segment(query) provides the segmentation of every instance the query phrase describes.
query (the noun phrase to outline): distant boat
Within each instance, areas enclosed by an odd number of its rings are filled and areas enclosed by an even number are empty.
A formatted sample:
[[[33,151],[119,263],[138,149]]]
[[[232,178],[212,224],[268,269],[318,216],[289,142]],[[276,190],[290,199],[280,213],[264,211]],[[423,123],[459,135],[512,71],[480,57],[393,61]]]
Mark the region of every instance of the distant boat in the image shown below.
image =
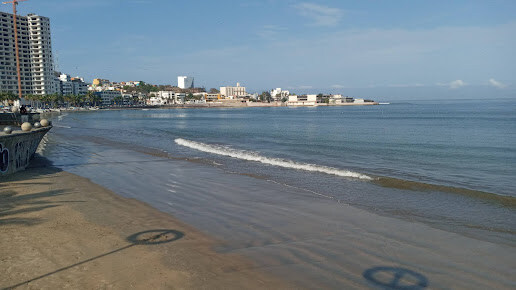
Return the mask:
[[[386,102],[382,103],[380,102],[379,105],[388,105],[391,104]]]

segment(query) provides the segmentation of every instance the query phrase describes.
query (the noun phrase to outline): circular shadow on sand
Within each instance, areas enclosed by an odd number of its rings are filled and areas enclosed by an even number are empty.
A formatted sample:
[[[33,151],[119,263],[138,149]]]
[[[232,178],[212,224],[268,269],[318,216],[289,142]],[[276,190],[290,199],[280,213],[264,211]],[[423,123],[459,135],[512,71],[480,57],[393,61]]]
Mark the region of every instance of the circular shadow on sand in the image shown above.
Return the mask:
[[[150,230],[136,233],[126,238],[128,241],[135,245],[154,245],[168,243],[178,240],[184,237],[184,233],[176,230],[156,229],[158,230]]]
[[[363,272],[363,277],[370,282],[385,289],[408,290],[417,290],[426,288],[428,285],[428,279],[421,274],[414,271],[402,268],[394,267],[374,267],[367,270]]]

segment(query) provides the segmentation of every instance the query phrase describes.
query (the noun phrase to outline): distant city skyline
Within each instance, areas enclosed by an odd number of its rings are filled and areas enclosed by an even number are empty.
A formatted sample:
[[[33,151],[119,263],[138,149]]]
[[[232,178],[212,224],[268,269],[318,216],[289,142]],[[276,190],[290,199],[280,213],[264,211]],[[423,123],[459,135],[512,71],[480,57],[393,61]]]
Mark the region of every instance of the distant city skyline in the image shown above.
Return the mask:
[[[186,1],[175,3],[162,0],[138,0],[44,1],[30,0],[19,5],[19,14],[36,13],[50,18],[54,55],[59,71],[91,81],[96,77],[118,81],[138,80],[158,84],[175,84],[179,75],[187,75],[195,78],[196,86],[215,88],[240,82],[251,91],[259,92],[278,87],[297,93],[329,92],[353,96],[364,95],[385,99],[474,98],[516,97],[516,57],[513,52],[516,47],[516,2],[512,1],[334,1],[255,0],[243,1]],[[1,11],[10,12],[10,6],[4,4]]]

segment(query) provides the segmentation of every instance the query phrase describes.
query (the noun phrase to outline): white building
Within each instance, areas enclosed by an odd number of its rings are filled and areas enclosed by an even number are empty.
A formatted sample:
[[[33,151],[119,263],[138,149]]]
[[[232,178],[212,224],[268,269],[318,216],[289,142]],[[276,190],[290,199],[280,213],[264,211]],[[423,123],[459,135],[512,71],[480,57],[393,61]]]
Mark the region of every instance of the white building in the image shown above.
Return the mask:
[[[174,99],[176,104],[184,104],[185,102],[186,94],[184,93],[175,93]]]
[[[148,95],[152,96],[148,99],[147,104],[152,105],[163,105],[174,104],[175,102],[175,92],[171,91],[160,91],[156,92],[152,92]]]
[[[156,106],[166,105],[166,100],[163,99],[157,96],[152,96],[146,100],[146,103],[147,105]]]
[[[179,104],[183,104],[185,103],[185,99],[188,95],[185,93],[179,93],[172,91],[161,91],[157,92],[151,92],[150,95],[152,97],[147,100],[147,104],[152,105],[166,105]],[[197,93],[193,95],[201,95],[201,99],[206,99],[202,97],[207,93]]]
[[[270,93],[273,98],[278,101],[282,99],[283,98],[288,98],[288,97],[290,94],[290,92],[286,90],[282,90],[281,88],[277,88],[273,90]]]
[[[28,14],[28,16],[17,16],[18,39],[20,66],[22,89],[22,94],[50,94],[58,92],[58,85],[55,81],[53,65],[53,60],[51,44],[50,23],[49,18],[40,16],[33,14]],[[18,91],[17,62],[14,42],[15,38],[14,33],[13,15],[5,12],[0,12],[0,91],[11,92],[17,95]]]
[[[88,90],[88,86],[84,81],[82,78],[77,77],[73,78],[68,75],[64,74],[61,74],[59,78],[59,89],[58,93],[62,95],[84,95],[86,94]]]
[[[290,95],[287,104],[289,106],[316,106],[317,102],[317,95],[305,95],[301,96],[295,95]]]
[[[178,76],[178,87],[182,89],[193,88],[194,88],[194,78],[192,77],[182,76]]]
[[[234,98],[243,97],[248,95],[246,91],[246,87],[242,87],[241,88],[240,83],[237,83],[236,87],[229,87],[231,86],[224,87],[220,87],[220,94],[226,97],[231,99]]]
[[[340,104],[353,103],[354,101],[355,100],[351,97],[345,97],[339,94],[335,94],[337,95],[331,95],[329,101],[330,104]]]
[[[135,104],[134,103],[133,99],[134,101],[133,95],[129,94],[121,94],[122,96],[123,105],[126,106],[131,105]]]
[[[130,81],[126,82],[122,82],[121,85],[126,86],[132,87],[136,87],[140,85],[140,81]]]

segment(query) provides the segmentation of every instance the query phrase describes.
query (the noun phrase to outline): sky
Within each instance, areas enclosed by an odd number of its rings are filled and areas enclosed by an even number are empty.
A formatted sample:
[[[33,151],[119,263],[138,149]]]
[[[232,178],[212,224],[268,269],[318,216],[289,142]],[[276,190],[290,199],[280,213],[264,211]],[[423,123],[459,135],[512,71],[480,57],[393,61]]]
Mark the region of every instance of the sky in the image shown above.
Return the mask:
[[[372,97],[381,100],[397,99],[468,98],[516,98],[516,1],[404,0],[349,1],[345,0],[308,1],[286,0],[198,0],[180,1],[158,0],[29,0],[18,5],[20,14],[34,13],[51,18],[52,45],[58,70],[71,75],[84,77],[88,82],[95,78],[103,78],[115,81],[141,80],[155,84],[177,84],[177,75],[194,76],[196,86],[217,87],[240,83],[254,93],[278,87],[297,93],[340,93],[344,95]],[[11,7],[3,4],[2,11],[11,12]]]

